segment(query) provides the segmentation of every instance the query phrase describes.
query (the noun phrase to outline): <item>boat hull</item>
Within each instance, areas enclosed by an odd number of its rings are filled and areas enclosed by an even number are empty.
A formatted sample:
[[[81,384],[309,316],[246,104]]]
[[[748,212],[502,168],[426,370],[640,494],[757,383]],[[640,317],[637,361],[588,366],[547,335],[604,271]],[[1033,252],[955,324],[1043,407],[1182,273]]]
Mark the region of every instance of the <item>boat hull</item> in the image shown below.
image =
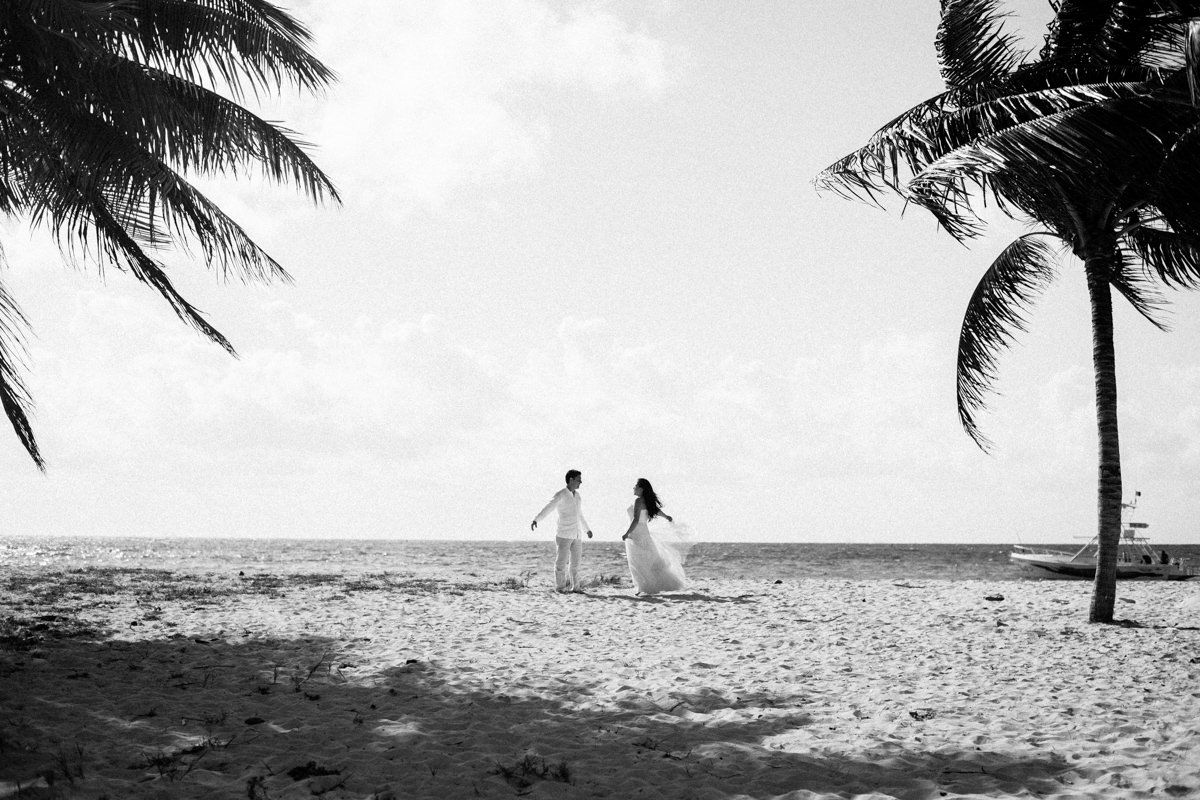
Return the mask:
[[[1094,579],[1096,570],[1095,559],[1077,559],[1068,554],[1030,553],[1012,552],[1009,557],[1013,562],[1038,570],[1070,578]],[[1191,571],[1175,564],[1152,564],[1123,562],[1117,564],[1116,577],[1122,579],[1186,580],[1194,576]]]

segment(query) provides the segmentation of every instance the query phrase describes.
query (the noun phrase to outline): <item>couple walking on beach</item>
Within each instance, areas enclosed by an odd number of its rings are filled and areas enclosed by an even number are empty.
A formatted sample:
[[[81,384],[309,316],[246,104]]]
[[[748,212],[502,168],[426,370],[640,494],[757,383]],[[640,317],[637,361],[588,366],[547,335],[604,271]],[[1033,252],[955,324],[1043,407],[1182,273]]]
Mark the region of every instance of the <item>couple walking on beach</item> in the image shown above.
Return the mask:
[[[687,584],[682,566],[692,543],[690,530],[663,512],[658,496],[647,479],[639,477],[634,488],[635,501],[627,510],[630,520],[629,527],[622,537],[625,545],[628,566],[637,594],[651,594],[682,589]],[[558,593],[583,592],[579,574],[584,532],[589,540],[594,535],[583,515],[579,488],[583,482],[580,470],[569,470],[565,477],[566,484],[534,518],[530,529],[536,531],[539,522],[553,511],[558,513],[556,540],[555,582]]]

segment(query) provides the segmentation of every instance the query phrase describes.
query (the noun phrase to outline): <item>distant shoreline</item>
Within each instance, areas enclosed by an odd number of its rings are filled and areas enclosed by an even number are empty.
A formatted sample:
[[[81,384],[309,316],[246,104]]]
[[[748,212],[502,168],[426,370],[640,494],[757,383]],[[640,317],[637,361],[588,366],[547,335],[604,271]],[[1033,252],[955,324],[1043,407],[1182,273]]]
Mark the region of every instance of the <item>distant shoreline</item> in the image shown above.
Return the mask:
[[[103,566],[176,570],[180,572],[222,574],[240,571],[283,574],[309,573],[409,575],[440,580],[507,580],[522,576],[535,582],[546,579],[553,568],[554,547],[551,539],[509,541],[491,540],[465,542],[453,540],[283,539],[149,537],[0,537],[0,575],[5,566],[21,569],[67,569]],[[1055,580],[1052,576],[1011,562],[1012,545],[959,544],[732,543],[700,541],[692,550],[685,569],[690,577],[701,580],[732,579],[769,582],[821,579],[869,580],[989,580],[1028,581]],[[582,572],[589,577],[629,576],[624,547],[617,541],[592,540],[585,545]],[[1160,545],[1175,557],[1200,565],[1200,546]]]
[[[9,534],[0,536],[0,543],[8,540],[35,541],[49,539],[125,540],[178,541],[196,540],[204,541],[385,542],[419,542],[449,544],[507,544],[522,545],[541,542],[552,543],[553,534],[513,538],[460,539],[456,538],[417,537],[259,536],[225,536],[94,533],[86,534],[48,533],[46,534]],[[1016,544],[1066,548],[1082,546],[1089,539],[1086,535],[1070,541],[1046,540],[1027,538],[983,542],[961,541],[876,541],[866,542],[839,540],[769,540],[755,541],[735,539],[702,539],[707,544],[758,546],[794,545],[799,546],[853,546],[902,548],[909,547],[1010,547]],[[1200,542],[1174,542],[1155,539],[1153,545],[1159,546],[1200,548]],[[622,544],[616,535],[587,539],[586,544]]]

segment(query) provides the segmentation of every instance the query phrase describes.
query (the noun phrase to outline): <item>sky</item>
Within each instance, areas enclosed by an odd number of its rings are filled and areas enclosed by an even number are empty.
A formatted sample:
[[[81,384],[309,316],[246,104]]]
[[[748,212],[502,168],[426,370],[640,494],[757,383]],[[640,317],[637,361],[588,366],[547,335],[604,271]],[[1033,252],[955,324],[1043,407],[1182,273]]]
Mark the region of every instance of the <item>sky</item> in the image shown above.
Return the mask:
[[[528,524],[573,467],[583,472],[584,511],[599,540],[619,539],[636,478],[651,479],[670,514],[688,522],[704,541],[1065,543],[1095,531],[1097,454],[1087,300],[1080,262],[1064,254],[1061,278],[1030,316],[1028,331],[1001,361],[999,391],[982,423],[995,449],[982,453],[958,426],[953,366],[965,302],[992,259],[1024,227],[999,217],[969,248],[955,242],[923,211],[871,207],[814,191],[811,179],[894,116],[942,89],[933,48],[939,4],[930,0],[765,0],[736,4],[646,0],[297,0],[284,6],[314,31],[316,53],[340,78],[320,97],[287,92],[258,112],[295,130],[342,193],[341,206],[313,206],[295,190],[248,177],[204,180],[206,190],[291,272],[295,282],[262,286],[226,281],[183,253],[168,260],[173,281],[238,348],[235,359],[179,322],[155,292],[119,272],[67,267],[45,235],[11,219],[0,225],[8,265],[1,276],[31,322],[28,381],[47,472],[38,472],[7,428],[0,436],[0,535],[225,536],[540,540]],[[1173,293],[1167,334],[1120,306],[1116,311],[1122,457],[1127,494],[1141,490],[1140,516],[1160,544],[1200,542],[1200,362],[1200,297]],[[1036,52],[1051,12],[1045,0],[1012,0],[1010,24]]]

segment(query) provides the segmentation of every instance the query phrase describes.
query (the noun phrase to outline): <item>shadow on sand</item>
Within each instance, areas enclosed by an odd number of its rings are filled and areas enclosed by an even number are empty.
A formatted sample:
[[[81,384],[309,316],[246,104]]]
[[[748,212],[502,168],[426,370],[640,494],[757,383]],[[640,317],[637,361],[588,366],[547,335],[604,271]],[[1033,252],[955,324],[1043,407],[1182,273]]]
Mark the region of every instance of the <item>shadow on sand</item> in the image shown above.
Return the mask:
[[[593,599],[609,601],[623,601],[637,603],[664,604],[698,602],[721,603],[751,603],[757,595],[751,594],[729,595],[719,595],[696,592],[647,595],[620,592],[618,593],[587,593],[587,596]]]
[[[799,790],[838,798],[874,792],[897,798],[937,797],[941,793],[1023,796],[1063,790],[1071,768],[1059,759],[971,748],[929,751],[901,744],[863,752],[829,752],[805,709],[805,696],[740,694],[706,690],[652,697],[613,683],[566,681],[553,674],[530,675],[517,686],[409,658],[367,675],[355,668],[355,643],[327,638],[226,641],[176,637],[134,642],[113,640],[101,631],[59,630],[50,622],[37,643],[12,638],[0,643],[0,784],[12,798],[245,796],[253,800],[315,794],[329,798],[507,797],[554,789],[553,797],[636,796],[671,798],[768,798]],[[744,602],[743,598],[690,594],[639,598],[636,602]],[[806,749],[780,749],[789,734],[803,734]],[[58,738],[68,726],[74,739]],[[606,600],[635,600],[615,594]]]

